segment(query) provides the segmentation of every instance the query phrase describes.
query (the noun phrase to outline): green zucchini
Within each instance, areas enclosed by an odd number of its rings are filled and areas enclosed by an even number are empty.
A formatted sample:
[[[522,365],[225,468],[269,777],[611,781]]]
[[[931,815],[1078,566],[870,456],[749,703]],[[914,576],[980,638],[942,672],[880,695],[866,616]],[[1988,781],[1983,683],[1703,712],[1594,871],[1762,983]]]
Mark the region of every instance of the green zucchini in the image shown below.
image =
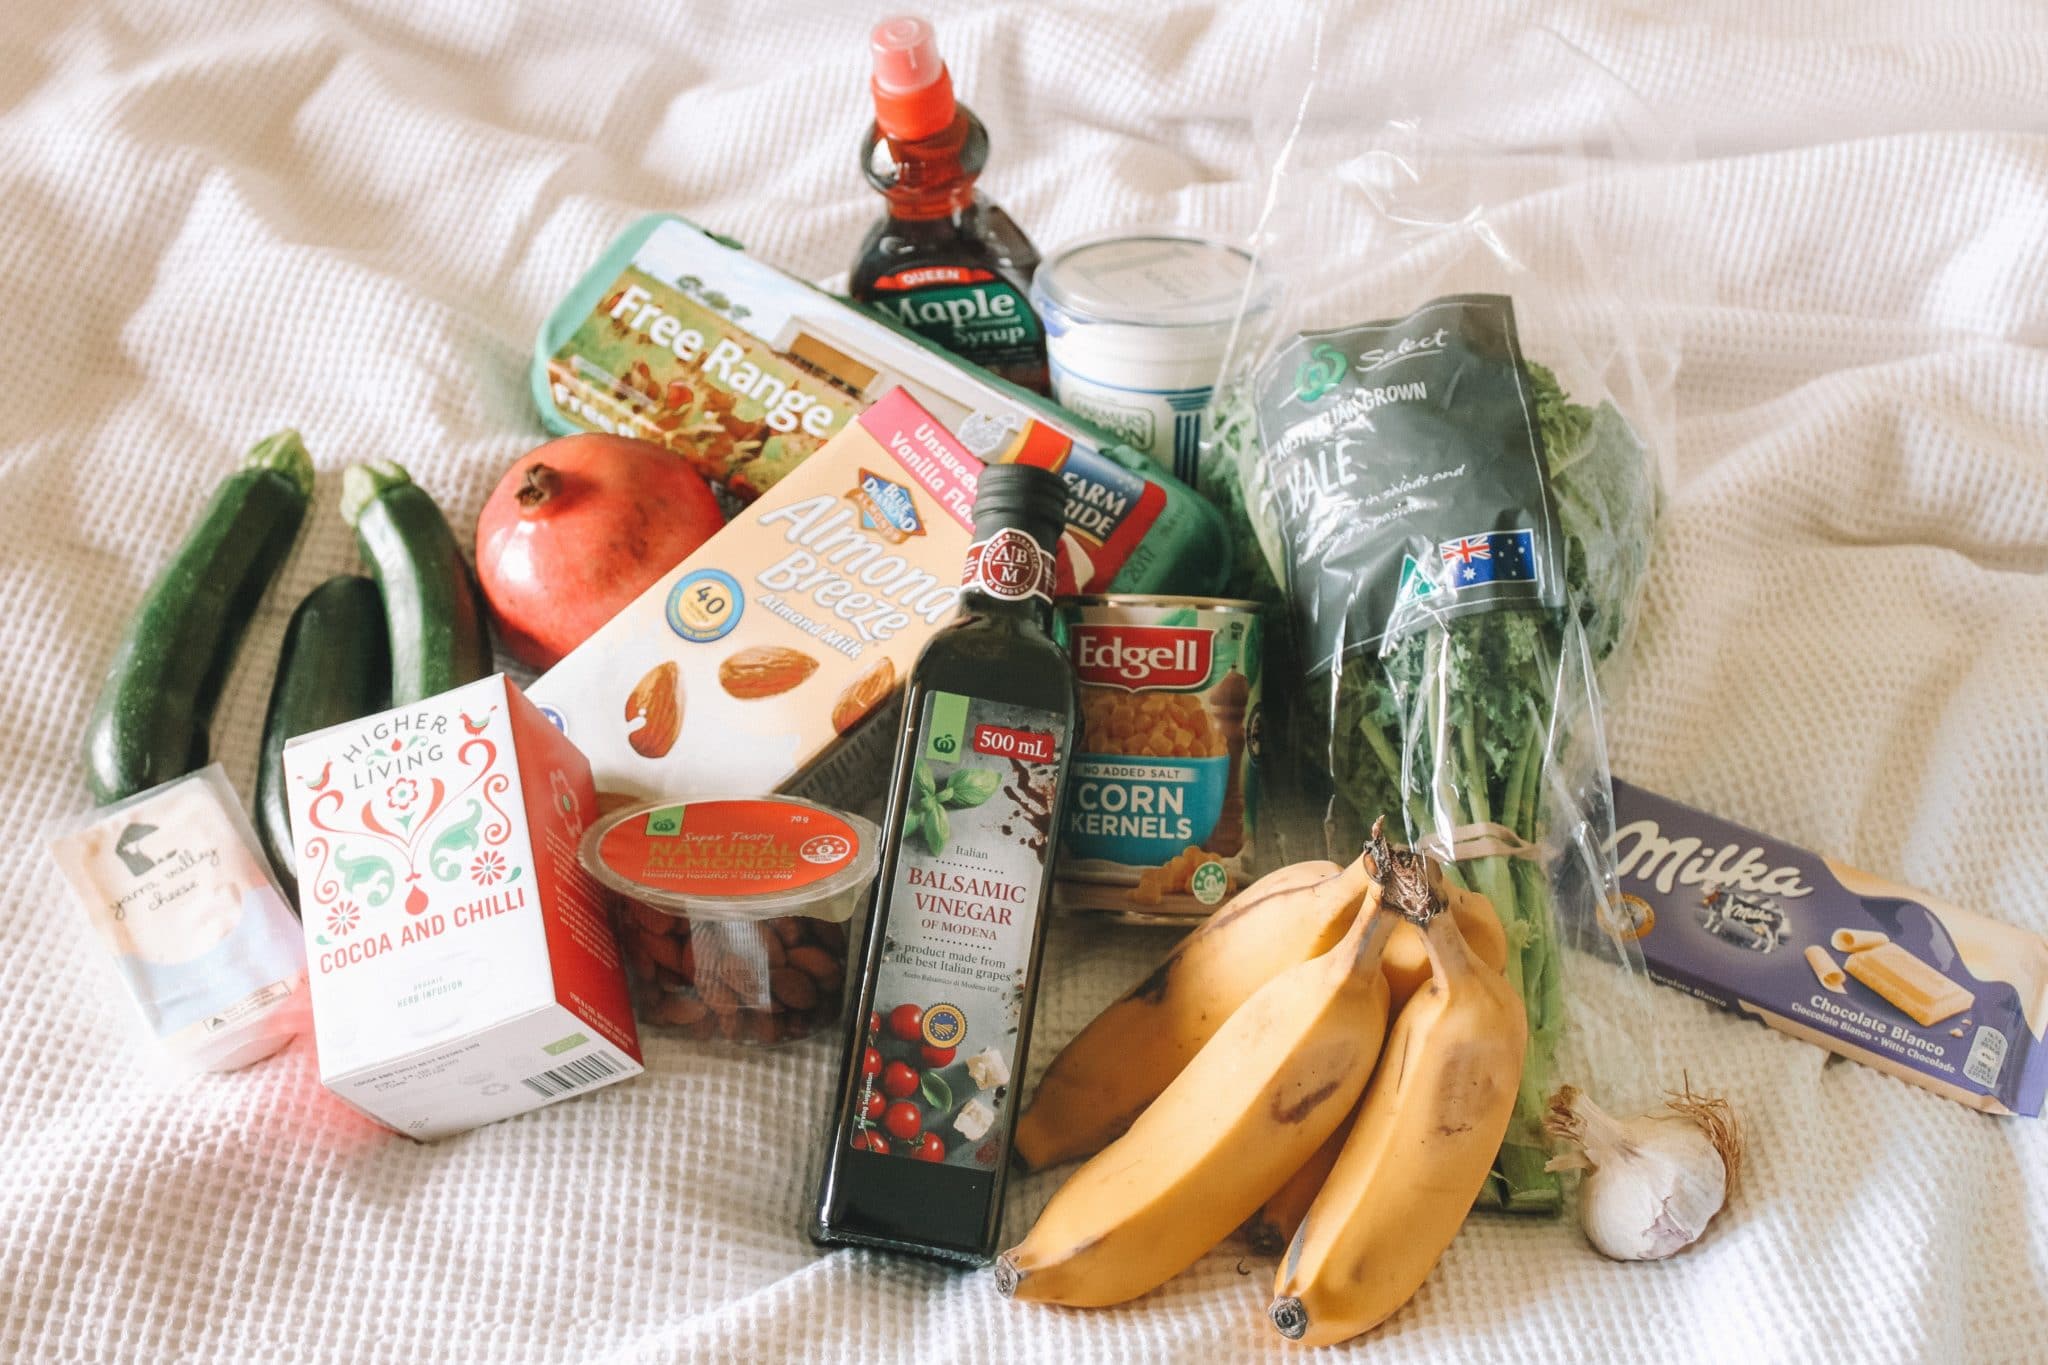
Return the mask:
[[[343,477],[341,515],[356,531],[359,550],[381,589],[387,623],[391,666],[390,706],[399,708],[491,674],[493,661],[484,603],[477,581],[441,511],[401,466],[386,460],[348,468]]]
[[[293,737],[361,718],[386,709],[391,680],[386,620],[379,589],[369,578],[341,574],[319,585],[298,604],[285,633],[264,725],[255,796],[255,829],[280,880],[296,905],[296,853],[289,815],[283,760],[285,743]]]
[[[98,804],[109,804],[204,766],[208,757],[208,727],[237,646],[264,593],[289,552],[306,513],[313,486],[313,466],[297,431],[285,430],[258,442],[225,480],[138,607],[106,675],[86,732],[85,754],[91,793]]]

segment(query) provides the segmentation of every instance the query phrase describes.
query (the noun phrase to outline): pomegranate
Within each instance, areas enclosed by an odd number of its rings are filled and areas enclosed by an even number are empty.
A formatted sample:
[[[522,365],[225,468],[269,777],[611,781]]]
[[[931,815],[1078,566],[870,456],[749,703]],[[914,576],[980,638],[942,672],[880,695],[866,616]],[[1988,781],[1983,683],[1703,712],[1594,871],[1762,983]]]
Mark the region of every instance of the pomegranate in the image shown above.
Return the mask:
[[[506,472],[479,514],[476,538],[478,575],[499,640],[514,657],[536,669],[549,668],[697,548],[725,523],[718,504],[704,480],[678,455],[650,442],[602,434],[580,434],[552,440],[519,459]]]

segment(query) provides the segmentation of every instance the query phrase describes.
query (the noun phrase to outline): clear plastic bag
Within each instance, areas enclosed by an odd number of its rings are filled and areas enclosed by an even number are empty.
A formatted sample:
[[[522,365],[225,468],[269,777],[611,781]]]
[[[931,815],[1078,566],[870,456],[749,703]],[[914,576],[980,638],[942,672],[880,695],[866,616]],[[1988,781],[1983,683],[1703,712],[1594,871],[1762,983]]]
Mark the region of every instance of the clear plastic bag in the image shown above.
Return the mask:
[[[1377,816],[1449,861],[1453,879],[1491,898],[1510,935],[1509,976],[1527,1001],[1532,1033],[1520,1100],[1489,1192],[1509,1208],[1547,1212],[1560,1202],[1539,1120],[1550,1090],[1593,1069],[1605,1094],[1642,1093],[1658,1075],[1641,956],[1627,930],[1607,845],[1613,822],[1599,683],[1627,653],[1649,559],[1670,437],[1674,339],[1633,306],[1634,282],[1666,265],[1620,231],[1616,210],[1668,184],[1661,165],[1680,151],[1626,88],[1553,33],[1530,29],[1413,92],[1384,81],[1384,55],[1347,49],[1354,36],[1319,12],[1291,69],[1307,72],[1261,112],[1259,145],[1272,171],[1252,249],[1280,305],[1246,315],[1221,378],[1202,469],[1204,486],[1256,548],[1232,588],[1287,603],[1298,690],[1283,744],[1302,757],[1302,792],[1324,846],[1283,849],[1283,856],[1348,856]],[[1581,955],[1624,969],[1567,969]]]

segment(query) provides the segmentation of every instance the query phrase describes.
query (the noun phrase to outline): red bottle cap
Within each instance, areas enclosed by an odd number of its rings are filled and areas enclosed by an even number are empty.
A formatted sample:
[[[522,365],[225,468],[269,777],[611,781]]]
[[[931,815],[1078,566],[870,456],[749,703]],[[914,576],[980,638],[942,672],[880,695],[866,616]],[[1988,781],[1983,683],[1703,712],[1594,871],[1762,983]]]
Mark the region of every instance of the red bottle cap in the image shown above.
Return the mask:
[[[900,15],[884,19],[871,30],[870,44],[873,62],[871,89],[878,127],[889,138],[911,142],[932,136],[947,127],[954,119],[956,106],[948,69],[940,58],[931,24],[920,16]]]

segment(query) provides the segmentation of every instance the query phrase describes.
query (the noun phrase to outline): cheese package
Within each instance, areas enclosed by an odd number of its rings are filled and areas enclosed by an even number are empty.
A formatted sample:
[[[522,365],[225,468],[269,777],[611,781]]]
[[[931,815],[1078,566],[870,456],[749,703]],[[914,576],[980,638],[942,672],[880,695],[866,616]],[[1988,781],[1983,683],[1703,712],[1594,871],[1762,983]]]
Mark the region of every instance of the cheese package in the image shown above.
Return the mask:
[[[872,737],[861,763],[805,789],[850,808],[863,798],[841,794],[885,772],[894,739],[889,727],[862,723],[873,713],[893,713],[902,682],[925,641],[952,616],[958,597],[978,476],[983,465],[901,389],[869,408],[535,683],[529,695],[589,758],[598,788],[607,794],[676,802],[721,795],[759,795],[784,786],[814,766],[852,731]]]
[[[499,674],[386,713],[293,738],[283,760],[298,864],[316,1043],[322,1084],[356,1108],[411,1138],[429,1140],[503,1119],[637,1075],[643,1069],[622,960],[602,892],[578,860],[579,840],[598,812],[588,764],[507,678]]]
[[[84,816],[47,833],[48,847],[147,1029],[174,1063],[186,1071],[228,1071],[250,1064],[282,1048],[307,1025],[306,963],[297,927],[221,765],[215,764]]]
[[[1612,848],[1620,881],[1623,929],[1638,938],[1652,978],[1988,1113],[2039,1117],[2048,1093],[2048,940],[1616,780]]]

